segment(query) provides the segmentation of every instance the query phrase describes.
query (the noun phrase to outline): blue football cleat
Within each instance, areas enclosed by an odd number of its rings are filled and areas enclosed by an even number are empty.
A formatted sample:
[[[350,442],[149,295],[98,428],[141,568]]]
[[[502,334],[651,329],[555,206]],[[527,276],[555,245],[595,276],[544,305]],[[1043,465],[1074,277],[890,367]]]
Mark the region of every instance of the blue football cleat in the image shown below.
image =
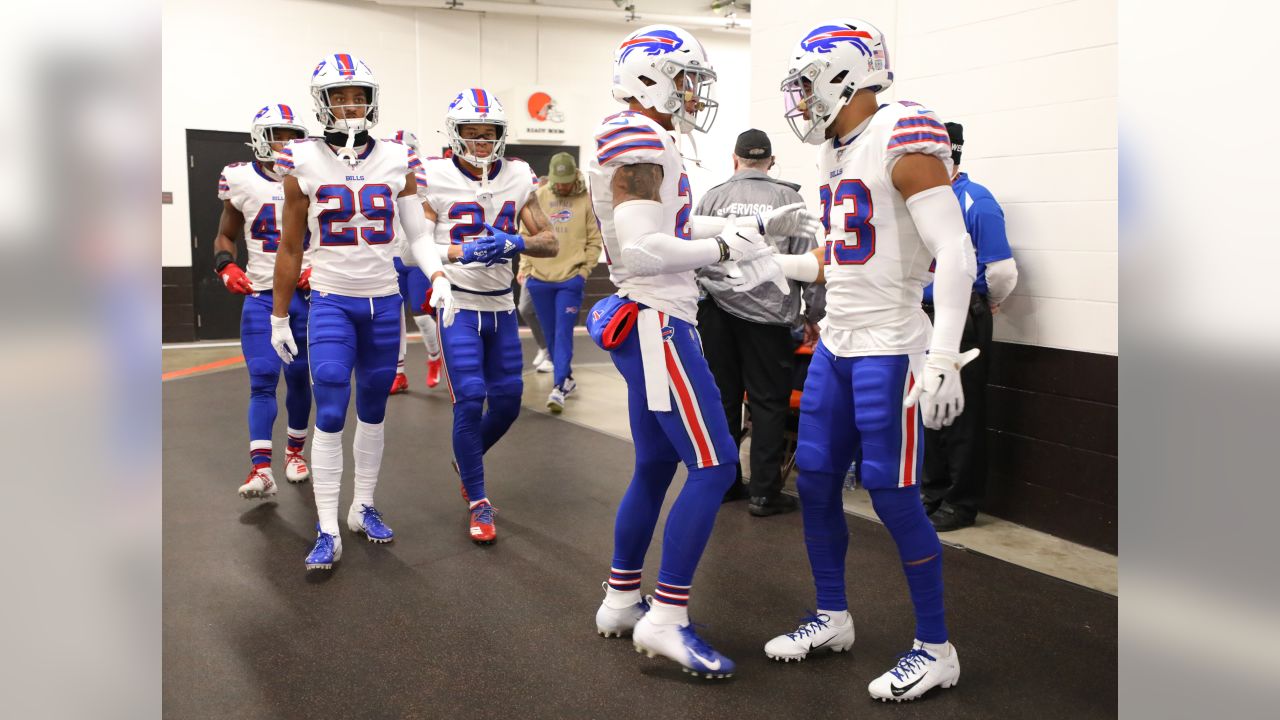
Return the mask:
[[[651,657],[662,656],[679,663],[685,672],[709,679],[731,677],[736,669],[735,663],[717,651],[696,635],[692,625],[659,624],[652,622],[647,614],[636,623],[633,632],[633,640],[636,650]]]
[[[395,533],[383,522],[381,512],[371,505],[360,504],[360,511],[353,507],[348,517],[348,527],[352,532],[364,534],[370,542],[379,543],[387,543],[392,541]]]
[[[317,524],[317,540],[312,550],[306,558],[306,566],[308,570],[331,570],[334,564],[340,559],[342,550],[341,541],[339,537],[321,531]]]

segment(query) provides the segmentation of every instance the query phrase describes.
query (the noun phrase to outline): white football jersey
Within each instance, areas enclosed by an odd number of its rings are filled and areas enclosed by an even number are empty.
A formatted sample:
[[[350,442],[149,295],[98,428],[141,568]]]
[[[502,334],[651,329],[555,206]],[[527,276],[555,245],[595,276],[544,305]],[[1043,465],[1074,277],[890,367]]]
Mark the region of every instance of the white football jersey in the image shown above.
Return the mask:
[[[422,166],[412,149],[400,143],[372,139],[354,167],[338,157],[333,149],[321,139],[292,140],[277,156],[276,168],[283,175],[293,175],[310,201],[308,214],[312,248],[312,273],[310,282],[313,291],[356,297],[382,297],[399,293],[397,274],[393,262],[397,246],[396,198],[405,187],[407,174]]]
[[[619,294],[693,324],[697,322],[698,288],[694,271],[648,276],[635,275],[627,269],[614,226],[611,186],[613,175],[619,167],[632,164],[658,164],[664,172],[660,193],[665,230],[680,238],[690,239],[689,219],[692,208],[690,184],[674,134],[643,115],[633,111],[625,111],[606,118],[595,132],[597,147],[587,166],[587,176],[594,210],[599,219],[612,282],[619,288]]]
[[[243,234],[249,253],[246,274],[255,292],[271,291],[274,280],[274,264],[280,238],[284,196],[282,182],[255,162],[245,163],[240,162],[227,165],[220,175],[218,193],[219,200],[229,200],[244,218]],[[304,253],[303,269],[309,266],[310,254]]]
[[[923,242],[907,208],[906,202],[890,180],[896,160],[909,153],[925,153],[941,159],[949,174],[952,167],[950,142],[944,125],[932,112],[916,103],[901,101],[883,105],[853,136],[824,143],[819,160],[820,195],[827,234],[825,268],[827,314],[820,326],[824,345],[838,356],[914,354],[927,350],[932,327],[921,307],[923,287],[932,281],[932,253]]]
[[[435,158],[424,163],[426,199],[436,214],[435,241],[441,245],[459,244],[489,233],[482,224],[486,223],[506,232],[518,232],[518,216],[536,189],[535,177],[528,164],[520,160],[505,158],[493,162],[486,184],[470,173],[453,158]],[[445,273],[453,288],[457,308],[484,311],[503,311],[515,309],[512,288],[516,259],[486,267],[480,263],[445,263]]]

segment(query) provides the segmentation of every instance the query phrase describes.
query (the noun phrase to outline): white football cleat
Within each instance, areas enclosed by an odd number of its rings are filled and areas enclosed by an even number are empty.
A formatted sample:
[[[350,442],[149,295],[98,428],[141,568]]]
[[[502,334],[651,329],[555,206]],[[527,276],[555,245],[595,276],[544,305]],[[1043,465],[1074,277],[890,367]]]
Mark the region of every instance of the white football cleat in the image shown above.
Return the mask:
[[[945,646],[949,654],[943,657],[923,649],[923,644],[916,640],[911,651],[899,656],[896,666],[869,684],[868,690],[872,698],[883,702],[891,700],[897,702],[915,700],[934,687],[950,688],[958,684],[960,669],[957,650],[949,643]]]
[[[559,414],[563,411],[565,402],[565,395],[559,386],[552,389],[548,397],[547,403],[547,407],[552,414]]]
[[[771,639],[764,648],[766,655],[772,659],[786,662],[804,660],[809,652],[825,647],[834,652],[844,652],[852,648],[855,638],[854,625],[850,615],[844,614],[847,621],[844,625],[837,625],[832,622],[831,616],[825,613],[819,613],[803,619],[801,624],[796,630]]]
[[[643,597],[639,602],[620,609],[610,607],[603,601],[596,613],[596,624],[598,634],[604,637],[623,637],[631,634],[636,624],[649,610],[652,597]]]
[[[540,349],[533,360],[531,364],[538,372],[545,372],[540,369],[543,364],[549,361],[549,356],[547,350],[543,349]]]
[[[304,482],[309,479],[310,473],[308,465],[300,452],[296,453],[287,453],[286,458],[286,479],[291,483],[299,483]]]
[[[651,616],[647,615],[636,623],[633,632],[633,641],[636,651],[650,657],[661,656],[679,663],[686,672],[709,679],[731,677],[735,670],[735,663],[717,651],[696,635],[692,625],[660,624],[651,621]]]
[[[261,498],[268,498],[275,495],[278,489],[273,477],[272,470],[268,467],[252,469],[245,481],[239,488],[239,493],[244,499]]]

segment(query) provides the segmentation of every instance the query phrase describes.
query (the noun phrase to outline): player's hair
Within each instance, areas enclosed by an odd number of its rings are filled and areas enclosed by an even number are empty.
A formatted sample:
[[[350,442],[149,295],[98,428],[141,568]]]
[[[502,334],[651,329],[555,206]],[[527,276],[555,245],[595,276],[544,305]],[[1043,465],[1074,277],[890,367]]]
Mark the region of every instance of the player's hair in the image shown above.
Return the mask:
[[[745,158],[735,154],[740,167],[763,170],[767,170],[772,160],[772,157],[756,158]]]

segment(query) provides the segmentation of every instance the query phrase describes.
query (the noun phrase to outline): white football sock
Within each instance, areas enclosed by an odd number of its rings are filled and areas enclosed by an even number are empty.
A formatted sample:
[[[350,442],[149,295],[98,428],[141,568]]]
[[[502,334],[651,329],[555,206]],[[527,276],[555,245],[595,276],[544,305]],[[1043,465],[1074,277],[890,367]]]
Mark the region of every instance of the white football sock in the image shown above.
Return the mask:
[[[437,334],[435,319],[429,315],[422,315],[413,317],[420,330],[423,342],[427,350],[429,359],[435,360],[440,354],[440,346]]]
[[[833,611],[818,609],[817,612],[818,616],[827,615],[830,619],[830,624],[843,627],[851,621],[851,615],[847,610],[841,611]]]
[[[684,626],[689,624],[688,610],[686,606],[669,605],[655,600],[647,616],[653,624],[674,624]]]
[[[374,506],[374,496],[384,449],[384,423],[367,423],[358,420],[353,443],[355,478],[352,508],[359,510],[362,505]]]
[[[342,430],[332,434],[316,428],[313,433],[310,465],[315,502],[321,530],[336,537],[338,533],[338,521],[337,516],[343,467]]]

